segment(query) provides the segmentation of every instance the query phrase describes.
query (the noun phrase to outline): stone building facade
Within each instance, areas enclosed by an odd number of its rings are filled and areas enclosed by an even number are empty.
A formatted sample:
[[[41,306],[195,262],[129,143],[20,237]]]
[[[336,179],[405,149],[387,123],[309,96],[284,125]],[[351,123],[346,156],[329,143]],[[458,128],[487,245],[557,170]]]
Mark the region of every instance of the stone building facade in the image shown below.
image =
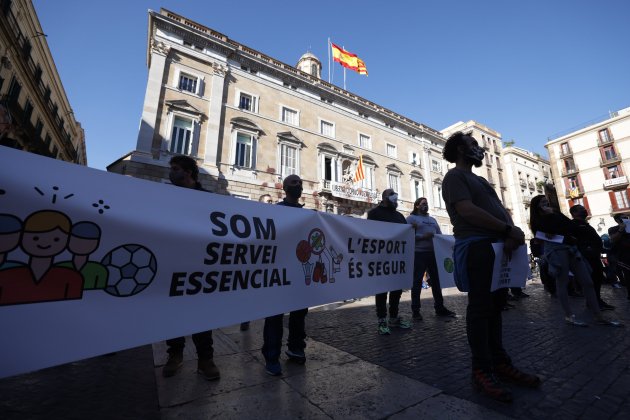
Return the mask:
[[[261,194],[271,194],[275,201],[283,196],[281,182],[288,174],[298,174],[304,181],[303,203],[310,209],[362,217],[379,201],[382,190],[392,187],[399,193],[399,210],[405,214],[411,211],[415,198],[427,196],[434,215],[446,233],[451,231],[441,194],[441,182],[446,169],[441,153],[445,140],[439,132],[329,83],[321,79],[321,62],[311,53],[304,54],[295,67],[281,62],[175,13],[163,9],[159,12],[149,11],[149,42],[147,53],[149,72],[146,94],[136,149],[107,167],[110,171],[161,182],[168,183],[168,161],[175,154],[186,154],[196,159],[201,169],[201,182],[209,190],[239,198],[257,200]],[[351,181],[361,158],[366,178],[358,182]]]
[[[585,127],[552,139],[546,145],[550,158],[551,170],[558,192],[560,208],[566,215],[572,205],[581,204],[587,208],[591,217],[589,222],[601,235],[614,224],[613,214],[630,214],[629,164],[630,160],[630,107],[612,113]]]
[[[84,130],[76,120],[46,41],[46,37],[30,0],[0,0],[0,145],[21,149],[34,153],[83,165],[87,165]]]
[[[506,185],[506,207],[511,209],[513,222],[525,232],[526,238],[528,240],[533,236],[529,227],[530,215],[530,202],[533,197],[540,194],[549,195],[550,186],[552,182],[549,162],[538,154],[513,146],[502,148],[502,158],[504,170],[504,181]]]

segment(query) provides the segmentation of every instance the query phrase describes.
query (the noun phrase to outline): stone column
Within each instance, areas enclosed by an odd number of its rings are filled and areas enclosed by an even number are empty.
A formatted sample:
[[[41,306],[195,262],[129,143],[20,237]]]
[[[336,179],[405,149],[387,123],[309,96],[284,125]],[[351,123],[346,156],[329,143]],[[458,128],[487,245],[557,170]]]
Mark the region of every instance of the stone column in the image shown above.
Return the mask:
[[[213,167],[217,167],[218,163],[217,160],[220,128],[221,124],[222,101],[225,82],[225,77],[228,71],[227,67],[217,63],[213,63],[213,75],[209,86],[210,92],[207,128],[204,161],[204,165]]]
[[[166,58],[170,49],[171,48],[164,43],[151,39],[151,58],[146,92],[137,143],[136,151],[134,155],[141,158],[147,158],[152,159],[152,152],[153,140],[157,122],[157,113],[160,105],[159,101],[165,69]]]

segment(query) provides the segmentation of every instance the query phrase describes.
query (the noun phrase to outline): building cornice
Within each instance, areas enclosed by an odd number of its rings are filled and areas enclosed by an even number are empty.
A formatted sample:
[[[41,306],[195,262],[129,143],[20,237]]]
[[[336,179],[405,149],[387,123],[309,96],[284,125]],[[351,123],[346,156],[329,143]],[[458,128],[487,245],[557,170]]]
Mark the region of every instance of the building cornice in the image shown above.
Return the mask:
[[[275,59],[237,42],[220,33],[166,9],[162,8],[160,13],[149,10],[149,33],[148,46],[149,50],[157,28],[164,30],[180,37],[187,43],[212,50],[217,53],[252,70],[269,74],[296,88],[301,88],[312,91],[325,101],[332,101],[344,106],[348,106],[367,116],[377,116],[387,124],[404,128],[410,134],[429,137],[438,142],[446,141],[439,131],[410,119],[370,101],[302,71],[292,66]],[[150,66],[150,51],[147,52],[147,62]]]

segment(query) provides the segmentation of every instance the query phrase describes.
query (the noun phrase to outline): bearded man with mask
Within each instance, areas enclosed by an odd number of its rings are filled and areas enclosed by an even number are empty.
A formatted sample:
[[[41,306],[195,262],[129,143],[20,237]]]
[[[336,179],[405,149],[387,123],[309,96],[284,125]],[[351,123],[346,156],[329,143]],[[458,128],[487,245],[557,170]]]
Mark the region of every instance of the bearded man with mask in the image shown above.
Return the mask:
[[[283,332],[283,320],[284,314],[279,314],[265,319],[263,334],[263,346],[261,351],[265,359],[265,369],[267,373],[273,376],[281,375],[282,369],[279,360],[281,352]],[[300,310],[290,312],[289,321],[289,331],[286,354],[290,361],[300,364],[304,364],[306,360],[304,349],[306,348],[305,318],[308,312],[308,307]],[[285,197],[283,201],[277,203],[277,205],[285,206],[300,209],[304,206],[298,202],[303,190],[301,177],[295,175],[288,175],[283,182],[283,189],[285,192]]]
[[[511,217],[499,199],[495,191],[485,179],[472,173],[472,166],[481,167],[485,152],[471,135],[458,132],[449,137],[443,150],[444,159],[457,165],[448,171],[443,180],[442,191],[448,214],[453,225],[456,242],[454,249],[455,281],[460,291],[468,292],[467,322],[467,336],[472,355],[472,385],[479,391],[494,399],[505,402],[512,402],[512,393],[498,378],[528,387],[538,387],[541,382],[540,377],[522,372],[514,366],[502,344],[502,310],[506,303],[507,288],[491,292],[494,258],[493,243],[502,242],[507,255],[524,243],[524,232],[513,224]]]
[[[199,170],[196,161],[188,156],[179,155],[171,158],[169,176],[171,183],[179,187],[188,188],[207,192],[198,181]],[[212,330],[192,334],[192,339],[195,346],[198,357],[198,367],[197,371],[208,380],[220,379],[220,373],[213,361],[213,345]],[[168,349],[168,359],[162,371],[164,377],[170,377],[175,375],[183,365],[183,352],[185,345],[185,337],[178,337],[166,341]]]
[[[402,290],[389,291],[389,321],[387,318],[387,302],[388,292],[375,295],[376,309],[378,320],[378,334],[385,335],[391,334],[390,327],[395,327],[403,329],[407,329],[411,328],[411,323],[399,316],[398,312],[400,299],[402,294]],[[382,194],[382,200],[380,204],[368,212],[367,219],[386,222],[407,224],[406,220],[400,212],[396,211],[398,195],[393,189],[385,189]]]

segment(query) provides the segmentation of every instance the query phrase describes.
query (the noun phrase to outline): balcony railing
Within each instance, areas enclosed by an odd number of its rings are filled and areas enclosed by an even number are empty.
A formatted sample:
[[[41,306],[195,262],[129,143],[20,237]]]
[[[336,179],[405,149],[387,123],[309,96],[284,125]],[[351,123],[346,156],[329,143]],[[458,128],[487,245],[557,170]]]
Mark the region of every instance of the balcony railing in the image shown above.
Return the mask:
[[[520,179],[520,186],[522,187],[526,187],[527,185],[526,181],[522,179]]]
[[[562,158],[571,156],[573,153],[571,148],[570,147],[564,148],[561,147],[560,150],[560,157]]]
[[[598,136],[598,140],[597,141],[598,145],[603,146],[601,145],[606,145],[610,144],[614,142],[614,139],[610,136],[609,136],[606,138],[602,139],[602,138]]]
[[[531,202],[531,197],[523,197],[522,201],[524,205],[529,206]]]
[[[618,177],[605,180],[603,184],[603,188],[607,190],[620,188],[628,186],[629,182],[628,183],[628,178],[625,176],[620,176]]]
[[[492,177],[490,177],[489,176],[488,181],[493,187],[494,185],[495,187],[496,183]]]
[[[48,147],[42,139],[41,137],[41,133],[38,134],[36,129],[28,119],[18,102],[9,98],[4,94],[0,99],[0,103],[6,107],[12,117],[15,128],[15,134],[19,137],[28,140],[25,142],[28,151],[45,156],[52,157],[53,156]]]
[[[617,155],[609,157],[602,159],[600,157],[600,167],[607,166],[605,165],[610,165],[616,163],[621,162],[622,159],[620,155]]]
[[[355,186],[353,183],[345,183],[328,180],[320,180],[320,192],[324,192],[332,194],[332,196],[358,201],[374,203],[378,201],[378,191]]]
[[[533,191],[535,188],[536,187],[534,182],[530,181],[529,180],[528,185],[529,189]]]
[[[610,212],[612,215],[620,213],[625,213],[630,212],[630,204],[618,203],[617,204],[610,207]]]
[[[567,176],[574,175],[578,173],[578,169],[577,166],[573,166],[575,167],[568,167],[570,168],[563,167],[561,171],[562,176]]]

